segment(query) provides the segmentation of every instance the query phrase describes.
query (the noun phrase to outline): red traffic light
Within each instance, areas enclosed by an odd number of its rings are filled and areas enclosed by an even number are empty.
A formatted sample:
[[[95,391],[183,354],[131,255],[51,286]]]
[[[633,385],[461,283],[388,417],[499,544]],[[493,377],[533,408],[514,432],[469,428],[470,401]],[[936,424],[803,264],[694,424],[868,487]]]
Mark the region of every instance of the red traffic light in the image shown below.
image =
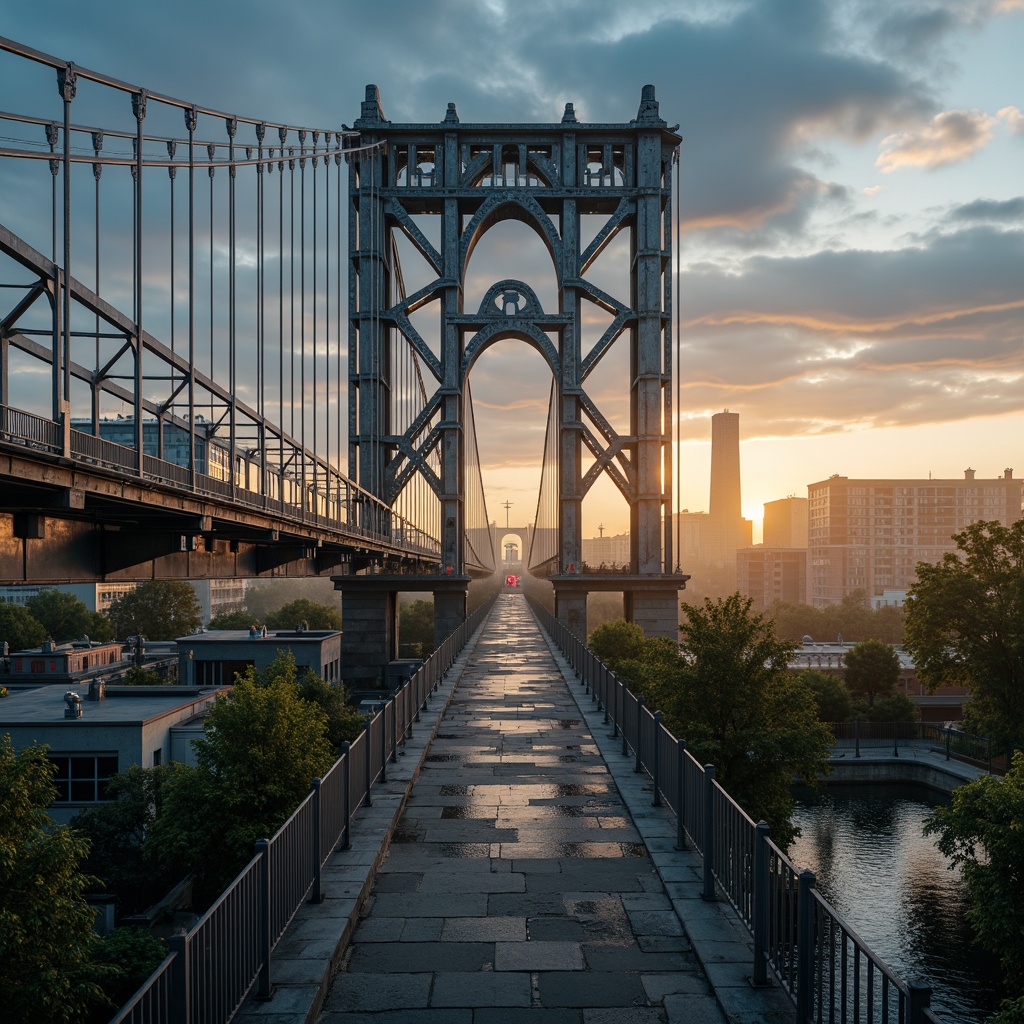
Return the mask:
[[[517,575],[511,574],[506,576],[506,585],[510,587],[515,587],[519,585],[519,576]]]

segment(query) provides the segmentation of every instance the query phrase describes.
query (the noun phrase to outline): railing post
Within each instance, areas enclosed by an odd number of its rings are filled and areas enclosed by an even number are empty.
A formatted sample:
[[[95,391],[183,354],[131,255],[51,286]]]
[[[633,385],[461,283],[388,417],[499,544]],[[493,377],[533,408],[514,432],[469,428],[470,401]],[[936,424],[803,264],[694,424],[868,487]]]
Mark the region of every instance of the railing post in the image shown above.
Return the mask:
[[[341,838],[340,849],[345,850],[350,848],[351,807],[350,794],[350,753],[351,745],[349,741],[344,741],[341,749],[343,782],[342,805],[343,826]]]
[[[258,917],[259,953],[260,963],[258,979],[257,998],[261,1000],[269,1000],[273,994],[270,972],[270,962],[272,941],[271,932],[271,912],[270,845],[268,838],[256,841],[256,852],[260,857],[259,876]]]
[[[313,878],[314,878],[308,902],[313,903],[319,903],[323,901],[321,886],[322,855],[321,846],[321,816],[322,812],[321,799],[322,780],[317,777],[312,780],[312,822]]]
[[[924,1011],[930,1007],[932,990],[929,986],[914,982],[908,982],[908,1024],[925,1024],[925,1018]]]
[[[770,833],[769,825],[762,820],[755,827],[753,877],[753,925],[754,957],[752,983],[755,987],[768,986],[767,963],[768,930],[769,920],[769,859],[768,840]]]
[[[604,715],[603,724],[608,724],[610,720],[609,706],[608,677],[608,667],[601,663],[599,671],[599,676],[601,680],[602,694],[602,702]]]
[[[798,877],[797,922],[797,1019],[800,1024],[812,1020],[814,997],[813,984],[814,970],[814,906],[812,892],[816,884],[816,877],[814,873],[806,869]]]
[[[652,806],[661,806],[660,782],[660,769],[659,744],[662,715],[661,711],[656,711],[654,715],[653,740],[653,749],[652,753],[653,769],[652,775],[653,789]]]
[[[716,897],[715,885],[713,869],[715,849],[714,818],[714,794],[715,766],[707,763],[704,767],[704,797],[703,820],[704,845],[703,854],[703,882],[701,894],[701,898],[707,901],[714,901]]]
[[[171,1024],[190,1024],[191,1012],[191,967],[188,954],[188,937],[184,934],[173,934],[166,939],[168,951],[174,955],[170,968],[170,978],[169,1007]]]
[[[858,717],[854,722],[855,742],[855,757],[860,759],[860,721]]]
[[[364,736],[366,791],[366,798],[365,803],[367,807],[372,806],[372,779],[371,732],[373,715],[364,722]]]
[[[612,681],[610,685],[612,692],[612,714],[611,719],[613,727],[612,738],[617,738],[619,733],[619,723],[622,712],[620,705],[623,703],[619,697],[619,693],[621,689],[618,678],[609,672]]]
[[[685,803],[684,774],[686,747],[686,740],[677,740],[676,747],[677,756],[676,761],[677,790],[678,796],[676,845],[675,850],[686,850],[684,814]]]
[[[621,752],[623,756],[628,756],[628,751],[627,730],[625,720],[625,708],[627,688],[625,683],[620,680],[621,694],[621,717],[622,715],[621,729],[622,745]]]
[[[894,750],[893,752],[895,757],[899,757],[899,734],[900,722],[893,722],[894,734]]]
[[[946,726],[945,731],[945,760],[950,760],[951,739],[952,729]]]
[[[640,773],[642,769],[641,744],[642,728],[641,728],[644,705],[644,699],[642,695],[637,695],[637,702],[636,742],[634,748],[635,756],[634,773]]]

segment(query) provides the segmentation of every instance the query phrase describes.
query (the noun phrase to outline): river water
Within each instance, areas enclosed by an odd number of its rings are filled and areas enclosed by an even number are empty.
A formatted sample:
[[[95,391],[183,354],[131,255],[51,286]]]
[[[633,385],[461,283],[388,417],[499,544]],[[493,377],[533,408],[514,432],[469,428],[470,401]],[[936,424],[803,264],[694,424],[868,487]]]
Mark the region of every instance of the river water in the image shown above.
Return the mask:
[[[795,865],[816,872],[818,888],[869,945],[901,978],[917,980],[933,987],[932,1008],[946,1024],[984,1024],[999,1004],[998,970],[991,956],[974,945],[965,915],[967,896],[958,872],[948,870],[947,861],[921,829],[925,819],[942,796],[925,787],[905,785],[841,786],[823,787],[817,795],[808,790],[799,790],[794,821],[802,833],[789,852]]]

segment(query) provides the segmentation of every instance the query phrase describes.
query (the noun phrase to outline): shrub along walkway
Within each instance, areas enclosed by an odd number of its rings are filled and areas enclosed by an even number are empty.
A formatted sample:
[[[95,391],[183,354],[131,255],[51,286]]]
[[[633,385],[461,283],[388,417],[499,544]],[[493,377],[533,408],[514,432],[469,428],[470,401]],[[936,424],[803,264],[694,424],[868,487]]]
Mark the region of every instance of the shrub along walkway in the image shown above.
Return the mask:
[[[726,1020],[646,846],[540,628],[521,596],[500,598],[472,652],[425,759],[320,1017],[321,1024],[562,1024],[716,1024]],[[706,929],[711,914],[713,938],[736,941],[723,908],[691,901]],[[769,1005],[747,987],[743,1013],[728,1015],[733,1020],[777,1020]]]

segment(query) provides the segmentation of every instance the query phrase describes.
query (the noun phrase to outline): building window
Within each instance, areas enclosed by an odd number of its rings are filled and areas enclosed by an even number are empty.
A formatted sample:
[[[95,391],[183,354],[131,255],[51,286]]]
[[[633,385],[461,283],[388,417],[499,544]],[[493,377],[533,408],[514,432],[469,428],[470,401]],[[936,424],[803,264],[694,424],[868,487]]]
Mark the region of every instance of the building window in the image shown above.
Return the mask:
[[[109,799],[107,789],[110,778],[118,772],[118,758],[117,754],[75,755],[54,754],[47,758],[56,769],[53,781],[58,792],[54,804],[83,803],[92,803]]]

